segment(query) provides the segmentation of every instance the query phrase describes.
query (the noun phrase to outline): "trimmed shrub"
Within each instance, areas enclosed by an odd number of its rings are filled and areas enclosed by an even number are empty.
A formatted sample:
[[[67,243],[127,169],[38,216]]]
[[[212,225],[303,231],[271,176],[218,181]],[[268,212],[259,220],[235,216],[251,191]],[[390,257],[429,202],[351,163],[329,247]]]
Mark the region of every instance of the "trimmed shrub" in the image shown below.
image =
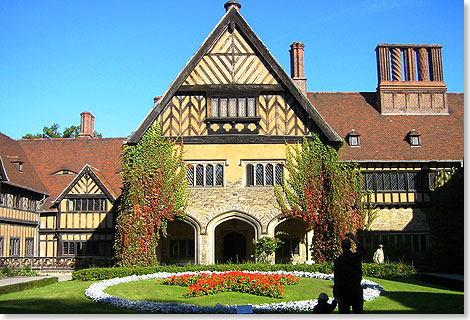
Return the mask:
[[[197,272],[198,271],[263,271],[267,272],[272,271],[289,271],[316,272],[328,274],[333,273],[333,263],[322,263],[309,265],[305,264],[300,264],[296,265],[290,264],[260,264],[248,263],[246,264],[228,264],[206,265],[189,265],[185,266],[169,265],[161,265],[153,267],[140,267],[136,268],[124,267],[102,268],[92,268],[84,269],[73,272],[72,277],[73,280],[87,281],[95,281],[128,276],[133,275],[141,275],[159,272],[164,272],[175,273],[189,271]],[[369,263],[363,263],[363,277],[393,278],[410,278],[417,272],[412,265],[396,263],[389,263],[380,265]]]
[[[58,282],[58,278],[56,277],[49,277],[43,279],[35,280],[27,282],[18,283],[0,287],[0,294],[4,294],[14,292],[30,289],[42,287]]]

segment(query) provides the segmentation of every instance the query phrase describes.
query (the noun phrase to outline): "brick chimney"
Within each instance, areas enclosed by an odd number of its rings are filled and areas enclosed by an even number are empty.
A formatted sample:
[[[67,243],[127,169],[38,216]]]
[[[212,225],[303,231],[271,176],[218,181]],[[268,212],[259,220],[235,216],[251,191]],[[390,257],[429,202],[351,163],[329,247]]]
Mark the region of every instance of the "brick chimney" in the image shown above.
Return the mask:
[[[307,93],[307,79],[305,78],[304,67],[304,44],[300,42],[294,42],[291,46],[290,52],[291,64],[291,76],[294,82],[300,90],[302,92],[305,94]]]
[[[81,118],[80,131],[78,135],[79,138],[93,138],[94,136],[94,116],[89,112],[82,112],[81,114]]]
[[[381,114],[448,114],[447,99],[447,89],[443,79],[441,45],[411,44],[379,44],[376,48],[378,72],[378,81],[377,96]]]

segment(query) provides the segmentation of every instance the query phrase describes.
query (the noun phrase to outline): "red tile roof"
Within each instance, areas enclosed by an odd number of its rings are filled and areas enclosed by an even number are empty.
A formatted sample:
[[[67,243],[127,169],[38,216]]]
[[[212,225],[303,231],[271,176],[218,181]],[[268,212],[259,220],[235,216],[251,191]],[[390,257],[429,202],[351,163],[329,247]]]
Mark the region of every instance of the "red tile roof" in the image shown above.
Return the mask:
[[[78,173],[87,164],[91,165],[99,170],[100,179],[113,195],[120,195],[122,183],[120,172],[121,168],[119,161],[122,144],[125,138],[95,138],[93,139],[24,139],[18,141],[25,151],[41,180],[48,188],[50,196],[47,200],[46,208],[50,208],[52,201],[56,199],[75,177],[77,175],[52,175],[60,170],[68,170]]]
[[[350,147],[345,143],[340,153],[340,160],[367,161],[438,161],[457,160],[462,161],[464,157],[464,93],[448,93],[449,115],[381,115],[375,103],[376,92],[355,92],[353,93],[308,93],[308,98],[330,126],[344,139],[353,128],[360,136],[360,147]],[[404,137],[413,129],[421,134],[421,147],[411,147]]]
[[[16,141],[1,133],[0,134],[0,156],[1,160],[0,163],[4,166],[7,182],[17,186],[25,188],[41,193],[46,194],[48,193],[47,189],[43,184],[38,176],[20,144]],[[22,163],[21,172],[18,168],[18,161]]]

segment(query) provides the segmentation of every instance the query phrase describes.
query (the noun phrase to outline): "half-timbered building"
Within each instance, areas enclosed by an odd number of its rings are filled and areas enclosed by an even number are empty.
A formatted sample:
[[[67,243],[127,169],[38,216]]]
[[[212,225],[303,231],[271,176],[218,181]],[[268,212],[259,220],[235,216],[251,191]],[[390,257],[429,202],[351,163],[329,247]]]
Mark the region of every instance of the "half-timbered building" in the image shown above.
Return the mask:
[[[115,221],[121,189],[119,156],[122,144],[136,144],[152,124],[159,122],[164,136],[184,142],[184,159],[188,165],[187,178],[191,192],[185,220],[168,223],[168,236],[161,239],[157,249],[161,263],[210,263],[253,260],[254,250],[253,241],[283,231],[284,244],[276,253],[275,262],[314,263],[308,249],[314,234],[306,231],[302,221],[282,218],[274,194],[274,186],[283,179],[287,144],[294,144],[316,132],[332,144],[344,144],[340,151],[340,161],[359,162],[364,176],[364,188],[370,191],[364,200],[377,206],[379,211],[365,244],[374,247],[379,241],[387,245],[406,244],[414,253],[423,252],[429,245],[429,226],[424,209],[429,203],[428,191],[433,187],[437,172],[463,166],[464,98],[463,93],[447,93],[442,67],[441,45],[381,44],[377,45],[378,85],[376,91],[346,93],[308,92],[304,69],[304,45],[298,41],[291,44],[291,76],[280,65],[240,14],[241,5],[236,1],[228,1],[225,5],[226,12],[211,33],[164,93],[155,99],[153,107],[137,129],[126,138],[93,138],[93,116],[86,112],[82,113],[81,133],[78,139],[7,140],[25,153],[10,152],[5,159],[3,144],[0,153],[0,176],[2,189],[24,186],[35,200],[45,198],[36,216],[35,255],[43,257],[111,257]],[[29,187],[20,183],[12,185],[5,174],[6,162],[13,171],[15,155],[30,162],[38,183],[46,187]],[[11,236],[1,229],[1,236],[8,242]],[[4,242],[4,256],[10,250]],[[9,206],[0,204],[2,210]]]

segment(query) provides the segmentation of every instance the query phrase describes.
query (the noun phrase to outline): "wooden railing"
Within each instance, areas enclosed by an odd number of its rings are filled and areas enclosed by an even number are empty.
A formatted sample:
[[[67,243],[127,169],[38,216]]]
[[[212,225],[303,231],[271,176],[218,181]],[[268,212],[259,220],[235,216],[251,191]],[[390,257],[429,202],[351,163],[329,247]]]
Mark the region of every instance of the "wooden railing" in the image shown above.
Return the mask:
[[[32,270],[47,271],[52,271],[56,270],[67,271],[81,269],[94,266],[99,267],[107,267],[113,265],[113,257],[78,256],[76,257],[0,257],[0,268],[5,267],[20,269],[29,266]]]

